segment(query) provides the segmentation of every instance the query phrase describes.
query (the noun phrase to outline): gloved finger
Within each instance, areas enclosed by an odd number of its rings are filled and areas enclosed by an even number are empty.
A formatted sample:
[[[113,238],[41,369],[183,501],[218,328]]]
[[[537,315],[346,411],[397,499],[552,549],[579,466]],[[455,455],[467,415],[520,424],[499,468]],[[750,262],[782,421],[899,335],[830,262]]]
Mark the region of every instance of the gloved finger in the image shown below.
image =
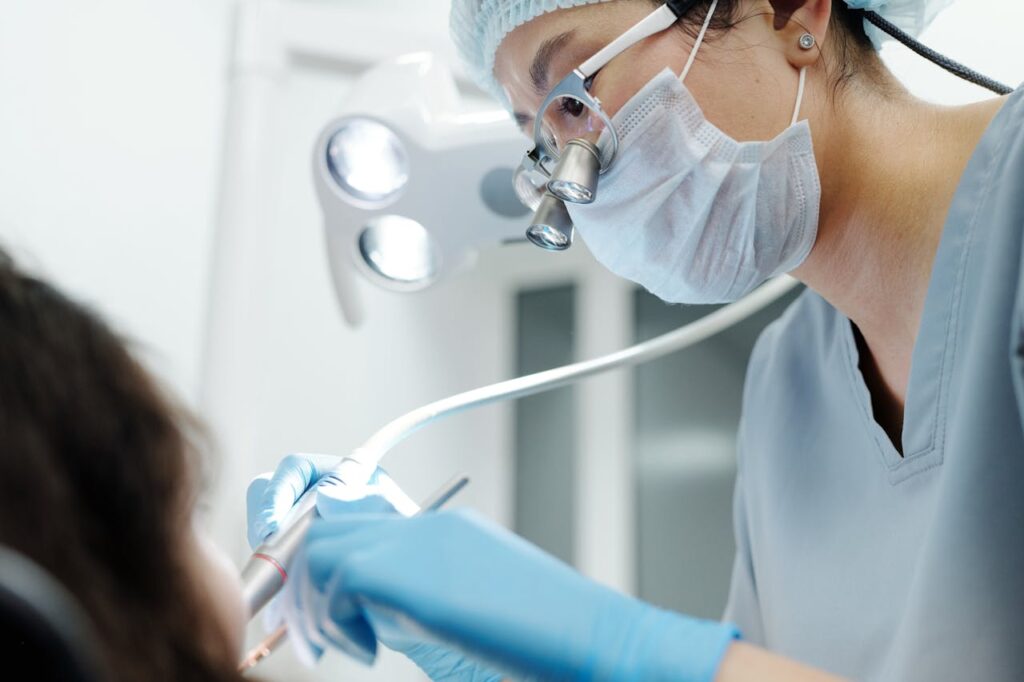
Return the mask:
[[[330,518],[317,518],[310,526],[305,539],[307,545],[321,540],[348,535],[364,529],[381,529],[374,532],[388,532],[397,524],[402,524],[411,520],[389,513],[352,513]]]
[[[484,663],[464,654],[458,650],[427,642],[422,642],[397,649],[416,664],[433,680],[447,680],[463,682],[501,682],[513,677],[508,674],[499,673],[491,669]],[[389,642],[382,637],[381,643],[393,649]]]
[[[309,579],[308,554],[304,550],[293,564],[292,571],[293,579],[289,587],[289,598],[286,621],[290,631],[297,633],[296,652],[305,663],[315,662],[326,647],[332,646],[367,665],[372,664],[376,657],[377,641],[375,634],[363,616],[361,611],[352,601],[340,602],[331,609],[326,592]]]
[[[318,614],[321,634],[327,642],[367,665],[371,665],[376,658],[377,648],[377,635],[357,601],[346,597],[333,598],[329,595],[344,595],[337,587],[337,583],[345,578],[341,572],[336,572],[325,591],[327,598],[321,600]]]
[[[265,537],[260,535],[260,526],[256,523],[259,517],[260,503],[272,475],[268,472],[258,476],[251,481],[247,489],[246,498],[247,540],[251,549],[255,550]]]
[[[379,467],[375,473],[376,483],[379,490],[379,494],[391,504],[397,512],[407,517],[415,515],[420,509],[419,505],[402,490],[397,484],[384,470]]]
[[[344,486],[324,483],[318,488],[316,502],[317,510],[321,518],[328,519],[333,519],[350,515],[376,514],[385,515],[393,515],[399,513],[394,505],[387,499],[379,494],[370,494],[350,499],[345,492],[338,490]]]
[[[296,576],[286,584],[286,588],[282,597],[284,622],[288,629],[290,644],[300,662],[309,667],[314,667],[324,652],[322,643],[317,635],[315,626],[307,617],[307,605],[315,601],[309,589],[308,581],[300,579],[305,572],[305,555],[301,551],[290,568],[291,575]]]
[[[280,593],[272,599],[263,610],[261,614],[262,623],[264,630],[268,633],[274,632],[281,625],[285,623],[285,609],[286,599],[285,595]]]
[[[419,510],[418,506],[394,481],[385,470],[378,466],[368,481],[346,481],[336,476],[327,476],[317,485],[317,508],[321,516],[325,518],[351,513],[399,513],[405,516],[411,516]]]
[[[398,609],[380,604],[362,597],[353,599],[361,605],[364,616],[376,635],[379,641],[389,647],[408,652],[420,648],[419,653],[426,655],[422,649],[424,645],[438,650],[442,650],[462,656],[464,652],[459,651],[458,647],[449,642],[444,642],[409,615]],[[435,668],[449,667],[438,660],[421,660]]]
[[[257,510],[252,523],[253,528],[252,533],[261,542],[278,529],[280,523],[302,495],[337,464],[340,458],[321,455],[293,454],[285,457],[278,465],[257,505]]]
[[[350,572],[358,551],[377,546],[389,540],[389,530],[394,524],[404,522],[400,517],[381,515],[353,515],[335,520],[317,520],[310,528],[305,539],[305,570],[311,583],[319,590],[325,590],[336,574]]]

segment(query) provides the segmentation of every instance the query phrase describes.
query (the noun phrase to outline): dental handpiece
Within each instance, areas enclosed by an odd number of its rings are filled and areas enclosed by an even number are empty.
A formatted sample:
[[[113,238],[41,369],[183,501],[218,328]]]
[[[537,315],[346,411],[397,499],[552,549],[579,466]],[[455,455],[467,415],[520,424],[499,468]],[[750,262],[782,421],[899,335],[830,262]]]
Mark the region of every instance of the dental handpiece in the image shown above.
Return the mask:
[[[286,640],[288,633],[287,626],[282,624],[255,647],[249,651],[238,666],[238,671],[243,672],[253,668],[268,657]],[[443,506],[469,483],[469,477],[465,475],[458,475],[451,479],[424,501],[418,512],[412,516],[417,516],[439,510]],[[316,515],[315,508],[304,511],[301,517],[311,519]],[[304,495],[304,497],[315,491],[315,487]],[[282,577],[282,586],[287,577],[285,573]]]
[[[265,540],[253,553],[241,571],[243,598],[249,610],[249,619],[253,618],[282,589],[288,578],[288,568],[301,547],[304,538],[316,516],[316,491],[320,483],[331,480],[359,487],[368,481],[376,467],[376,460],[369,464],[364,457],[355,454],[343,459],[334,469],[304,494],[280,524],[280,529]]]

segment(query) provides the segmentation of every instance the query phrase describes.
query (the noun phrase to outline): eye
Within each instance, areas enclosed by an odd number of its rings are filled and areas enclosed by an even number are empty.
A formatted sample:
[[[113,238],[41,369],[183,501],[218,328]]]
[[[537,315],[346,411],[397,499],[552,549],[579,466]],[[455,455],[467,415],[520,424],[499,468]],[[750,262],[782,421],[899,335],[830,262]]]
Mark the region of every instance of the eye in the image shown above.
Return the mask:
[[[583,103],[570,97],[564,97],[559,105],[559,109],[562,114],[575,118],[577,118],[581,116],[586,108]]]

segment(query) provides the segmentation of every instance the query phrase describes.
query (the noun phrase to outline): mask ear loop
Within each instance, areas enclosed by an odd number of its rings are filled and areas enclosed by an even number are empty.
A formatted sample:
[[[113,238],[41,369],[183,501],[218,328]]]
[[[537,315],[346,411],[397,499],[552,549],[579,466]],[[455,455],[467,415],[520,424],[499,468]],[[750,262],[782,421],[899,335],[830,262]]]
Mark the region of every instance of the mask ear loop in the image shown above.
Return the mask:
[[[807,66],[800,68],[799,75],[798,89],[795,106],[790,126],[795,125],[798,121],[801,109],[802,102],[805,92]]]
[[[713,0],[701,28],[687,61],[682,72],[679,77],[680,82],[684,82],[695,61],[698,50],[702,44],[718,4],[718,0]],[[799,73],[798,90],[793,114],[790,126],[794,125],[798,122],[803,98],[805,93],[807,67],[802,67]]]
[[[695,60],[698,51],[704,39],[718,4],[718,0],[713,0],[704,21],[684,68],[679,78],[680,82],[684,82]]]

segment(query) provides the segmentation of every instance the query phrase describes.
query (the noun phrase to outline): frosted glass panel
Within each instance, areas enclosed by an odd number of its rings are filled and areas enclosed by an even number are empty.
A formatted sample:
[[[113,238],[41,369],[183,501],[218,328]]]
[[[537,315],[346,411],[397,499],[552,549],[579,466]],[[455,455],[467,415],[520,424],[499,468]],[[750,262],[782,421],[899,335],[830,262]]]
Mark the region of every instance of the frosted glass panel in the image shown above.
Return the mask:
[[[518,400],[515,409],[515,506],[514,527],[517,533],[563,560],[572,563],[574,494],[573,467],[575,452],[575,390],[571,386]],[[563,286],[520,293],[517,298],[517,376],[568,364],[574,360],[575,286]]]
[[[656,604],[699,617],[720,618],[726,601],[734,549],[731,506],[735,471],[735,436],[740,412],[743,381],[749,354],[761,329],[778,316],[797,294],[791,295],[732,329],[697,346],[637,368],[635,386],[635,448],[637,499],[637,572],[639,597]],[[645,340],[697,319],[715,308],[710,306],[668,306],[644,291],[635,294],[636,340]]]

